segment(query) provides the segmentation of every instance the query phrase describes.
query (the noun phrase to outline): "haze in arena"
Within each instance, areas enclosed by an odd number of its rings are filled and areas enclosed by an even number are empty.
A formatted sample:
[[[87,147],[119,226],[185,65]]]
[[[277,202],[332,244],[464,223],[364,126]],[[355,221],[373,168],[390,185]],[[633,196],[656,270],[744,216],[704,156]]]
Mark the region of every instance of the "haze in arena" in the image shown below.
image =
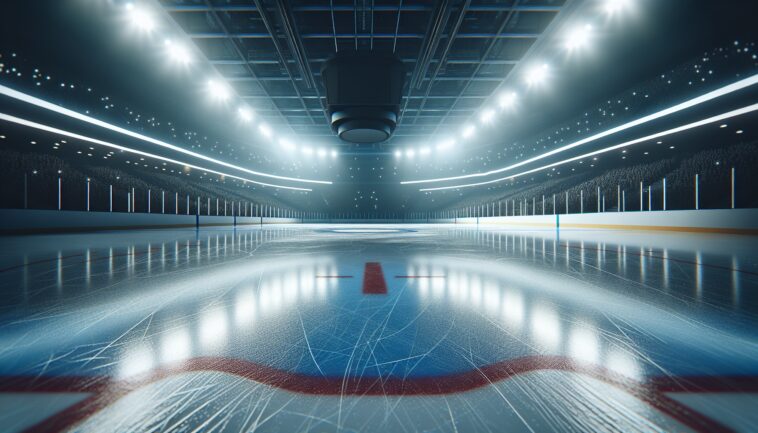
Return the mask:
[[[0,433],[282,433],[757,432],[758,420],[758,1],[746,0],[7,0],[0,2]]]

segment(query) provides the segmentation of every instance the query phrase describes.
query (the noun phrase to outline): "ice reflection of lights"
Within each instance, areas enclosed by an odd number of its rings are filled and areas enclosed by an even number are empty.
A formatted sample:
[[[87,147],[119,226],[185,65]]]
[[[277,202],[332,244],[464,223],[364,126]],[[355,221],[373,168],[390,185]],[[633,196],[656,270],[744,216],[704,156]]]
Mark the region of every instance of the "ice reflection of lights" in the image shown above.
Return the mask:
[[[183,327],[172,329],[163,334],[161,348],[161,359],[163,363],[174,363],[188,359],[191,355],[191,340],[189,331]]]
[[[481,279],[478,275],[470,276],[469,292],[470,296],[469,301],[472,307],[477,309],[481,307],[482,295],[482,286]]]
[[[599,356],[599,342],[596,328],[590,325],[584,324],[577,324],[572,330],[569,337],[569,354],[573,359],[589,363],[597,363]]]
[[[738,260],[736,256],[732,256],[732,265],[731,263],[732,270],[731,274],[732,286],[732,290],[733,304],[736,306],[740,304],[741,292],[740,282],[739,277],[739,264]]]
[[[127,349],[119,362],[117,376],[123,379],[130,378],[140,374],[148,372],[153,367],[155,362],[153,352],[147,344],[142,343]]]
[[[543,304],[539,304],[534,306],[531,312],[531,327],[534,340],[543,348],[547,350],[554,350],[558,349],[561,342],[561,326],[557,313],[550,307]]]
[[[238,328],[243,328],[252,326],[255,315],[255,309],[256,303],[254,290],[246,289],[241,291],[237,295],[235,305],[235,323]]]
[[[220,346],[226,341],[227,333],[227,316],[223,307],[218,306],[201,313],[199,325],[199,335],[201,344],[205,347],[211,348]]]
[[[609,351],[605,364],[608,369],[614,372],[638,381],[641,377],[640,367],[634,355],[624,350],[616,348]]]
[[[500,307],[500,292],[497,284],[493,281],[488,280],[485,284],[483,291],[483,296],[484,306],[488,313],[493,314],[497,313],[497,312]]]
[[[520,292],[510,289],[503,290],[502,305],[503,318],[508,326],[509,326],[515,330],[519,330],[523,327],[524,313],[524,302],[523,297]]]
[[[421,290],[427,290],[429,286],[430,282],[430,278],[421,278],[416,280],[416,283],[420,291]],[[418,275],[422,276],[426,276],[430,275],[428,267],[424,265],[419,266]]]
[[[695,267],[696,297],[697,295],[698,300],[701,299],[702,295],[703,270],[702,261],[702,253],[699,251],[697,251],[695,259],[696,264]]]

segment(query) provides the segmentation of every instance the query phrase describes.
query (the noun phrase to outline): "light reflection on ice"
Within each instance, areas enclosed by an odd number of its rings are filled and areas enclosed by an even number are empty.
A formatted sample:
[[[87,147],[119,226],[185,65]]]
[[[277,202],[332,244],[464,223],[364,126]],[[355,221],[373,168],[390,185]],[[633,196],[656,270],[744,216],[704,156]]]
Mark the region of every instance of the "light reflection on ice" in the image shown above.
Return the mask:
[[[550,306],[546,304],[536,304],[531,311],[531,327],[534,340],[543,348],[549,351],[554,351],[558,349],[561,342],[561,326],[559,318],[554,309]]]
[[[569,353],[572,358],[581,361],[589,363],[597,363],[599,359],[599,342],[596,328],[594,326],[580,322],[575,324],[572,329],[569,338]]]
[[[127,379],[140,374],[148,372],[154,365],[155,360],[151,348],[145,343],[137,343],[136,345],[127,348],[119,363],[118,377],[122,379]]]
[[[214,348],[223,345],[226,341],[228,327],[227,322],[227,314],[223,307],[219,306],[215,306],[201,313],[199,324],[199,331],[200,343],[207,348]]]
[[[191,339],[189,331],[185,325],[181,327],[176,327],[163,334],[161,340],[161,362],[168,364],[188,359],[191,355]]]

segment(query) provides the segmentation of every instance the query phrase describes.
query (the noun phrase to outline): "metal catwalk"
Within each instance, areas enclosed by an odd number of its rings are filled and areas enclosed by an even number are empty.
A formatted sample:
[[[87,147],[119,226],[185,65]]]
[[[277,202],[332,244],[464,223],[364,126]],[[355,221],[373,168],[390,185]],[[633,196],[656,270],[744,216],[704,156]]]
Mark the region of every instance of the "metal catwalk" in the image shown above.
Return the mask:
[[[0,420],[4,432],[189,432],[314,431],[369,432],[724,431],[751,431],[758,423],[758,257],[753,236],[624,233],[608,231],[520,231],[444,225],[293,225],[243,229],[167,230],[5,237],[0,252]]]

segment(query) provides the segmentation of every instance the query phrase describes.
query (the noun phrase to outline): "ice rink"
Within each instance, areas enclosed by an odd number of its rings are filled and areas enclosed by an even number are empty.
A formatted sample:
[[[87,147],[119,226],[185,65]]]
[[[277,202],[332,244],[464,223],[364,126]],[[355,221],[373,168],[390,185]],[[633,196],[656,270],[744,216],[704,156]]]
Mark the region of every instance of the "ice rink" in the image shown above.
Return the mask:
[[[630,234],[608,231],[517,231],[443,225],[292,225],[230,229],[168,230],[4,237],[0,271],[3,299],[0,326],[0,422],[4,432],[325,431],[526,431],[753,431],[758,422],[757,264],[754,236]]]

